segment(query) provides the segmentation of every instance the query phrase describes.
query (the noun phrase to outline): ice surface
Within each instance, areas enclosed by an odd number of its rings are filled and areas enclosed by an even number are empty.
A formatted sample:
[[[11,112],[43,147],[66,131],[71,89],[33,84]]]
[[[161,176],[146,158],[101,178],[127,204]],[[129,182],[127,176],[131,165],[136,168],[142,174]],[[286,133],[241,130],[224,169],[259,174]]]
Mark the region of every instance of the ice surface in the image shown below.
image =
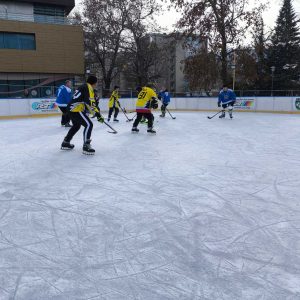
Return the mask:
[[[71,153],[58,150],[67,130],[59,126],[59,118],[13,120],[0,122],[0,183],[0,299],[30,300],[67,299],[139,299],[143,300],[168,299],[300,299],[300,116],[286,115],[236,113],[234,120],[206,119],[207,113],[176,113],[177,119],[160,119],[155,124],[159,134],[152,136],[147,135],[145,125],[140,125],[141,132],[137,136],[130,133],[130,126],[121,115],[121,124],[113,124],[119,132],[118,136],[109,134],[104,125],[95,124],[92,143],[97,152],[93,158],[81,154],[82,134],[78,134],[74,140],[76,147]]]

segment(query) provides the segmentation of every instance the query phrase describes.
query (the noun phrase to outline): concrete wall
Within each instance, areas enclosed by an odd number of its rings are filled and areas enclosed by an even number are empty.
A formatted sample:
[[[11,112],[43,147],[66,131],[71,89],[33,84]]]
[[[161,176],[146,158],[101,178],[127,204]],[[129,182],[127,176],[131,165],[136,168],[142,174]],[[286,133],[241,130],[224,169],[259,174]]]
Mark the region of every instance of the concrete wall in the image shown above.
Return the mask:
[[[300,97],[244,97],[242,98],[238,98],[236,103],[235,110],[239,111],[260,112],[294,113],[300,113]],[[24,116],[40,114],[54,114],[59,113],[58,109],[55,106],[55,99],[0,99],[0,117],[19,116]],[[196,110],[200,111],[219,110],[217,106],[217,98],[173,98],[169,107],[169,109],[180,110]],[[130,111],[135,109],[135,99],[121,99],[120,101],[123,107]],[[108,99],[104,99],[100,101],[100,108],[102,112],[106,112],[108,109]]]

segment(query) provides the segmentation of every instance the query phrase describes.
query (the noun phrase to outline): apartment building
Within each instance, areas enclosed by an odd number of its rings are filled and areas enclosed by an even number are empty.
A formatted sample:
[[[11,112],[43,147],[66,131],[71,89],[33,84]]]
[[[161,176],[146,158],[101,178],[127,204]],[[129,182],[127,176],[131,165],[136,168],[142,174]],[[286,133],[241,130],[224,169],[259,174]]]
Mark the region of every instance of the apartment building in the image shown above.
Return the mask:
[[[68,16],[75,5],[74,0],[22,0],[4,1],[0,0],[0,98],[11,98],[27,96],[32,97],[46,97],[53,93],[55,87],[59,85],[67,79],[73,79],[84,74],[84,53],[83,30],[81,26],[73,25]]]

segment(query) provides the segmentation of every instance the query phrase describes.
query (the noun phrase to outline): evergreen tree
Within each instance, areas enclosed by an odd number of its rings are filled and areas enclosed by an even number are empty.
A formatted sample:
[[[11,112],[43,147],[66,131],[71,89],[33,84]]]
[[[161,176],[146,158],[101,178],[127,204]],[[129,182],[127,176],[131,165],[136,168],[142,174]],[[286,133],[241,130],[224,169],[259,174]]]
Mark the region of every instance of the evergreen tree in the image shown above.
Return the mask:
[[[283,0],[283,4],[276,22],[275,30],[271,40],[271,45],[269,51],[269,59],[268,63],[269,71],[272,66],[276,66],[274,80],[274,89],[286,89],[295,88],[298,82],[300,71],[300,38],[299,21],[292,5],[292,0]]]
[[[255,84],[252,88],[263,90],[264,89],[268,89],[270,80],[271,79],[270,74],[267,63],[267,42],[268,38],[266,37],[265,30],[265,25],[262,16],[260,16],[257,21],[254,27],[252,34],[255,53],[257,78]]]

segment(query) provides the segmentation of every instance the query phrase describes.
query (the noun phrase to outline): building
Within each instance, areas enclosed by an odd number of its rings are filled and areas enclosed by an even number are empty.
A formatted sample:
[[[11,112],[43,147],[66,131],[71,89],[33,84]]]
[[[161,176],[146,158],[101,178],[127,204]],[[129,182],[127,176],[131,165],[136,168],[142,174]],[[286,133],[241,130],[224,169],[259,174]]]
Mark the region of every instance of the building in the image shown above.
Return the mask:
[[[195,41],[191,41],[179,34],[169,34],[153,33],[145,36],[145,45],[155,44],[157,47],[157,52],[152,53],[154,55],[152,64],[147,71],[147,77],[156,83],[159,89],[166,88],[174,94],[186,94],[189,90],[189,84],[185,78],[184,69],[185,60],[193,54],[193,53],[190,49],[196,50],[207,46],[206,42],[199,39]],[[120,85],[122,90],[128,90],[128,87],[134,88],[134,84],[135,78],[130,78],[126,72],[124,73],[121,72],[117,78],[116,76],[116,83]],[[187,47],[189,42],[191,47]],[[151,52],[147,54],[151,56]]]
[[[158,86],[166,88],[173,93],[179,94],[189,92],[189,84],[185,78],[184,71],[184,61],[194,53],[190,50],[196,51],[195,50],[208,46],[204,40],[197,39],[193,41],[188,38],[186,38],[179,34],[165,34],[155,33],[149,35],[150,41],[158,45],[165,53],[163,61],[164,67],[160,70],[161,76],[158,80]],[[162,61],[158,61],[154,68],[161,68]]]
[[[74,0],[22,0],[4,1],[0,0],[0,98],[15,97],[47,97],[54,94],[55,88],[67,79],[74,79],[76,75],[84,75],[84,53],[83,30],[81,26],[73,25],[67,17],[75,5]]]

